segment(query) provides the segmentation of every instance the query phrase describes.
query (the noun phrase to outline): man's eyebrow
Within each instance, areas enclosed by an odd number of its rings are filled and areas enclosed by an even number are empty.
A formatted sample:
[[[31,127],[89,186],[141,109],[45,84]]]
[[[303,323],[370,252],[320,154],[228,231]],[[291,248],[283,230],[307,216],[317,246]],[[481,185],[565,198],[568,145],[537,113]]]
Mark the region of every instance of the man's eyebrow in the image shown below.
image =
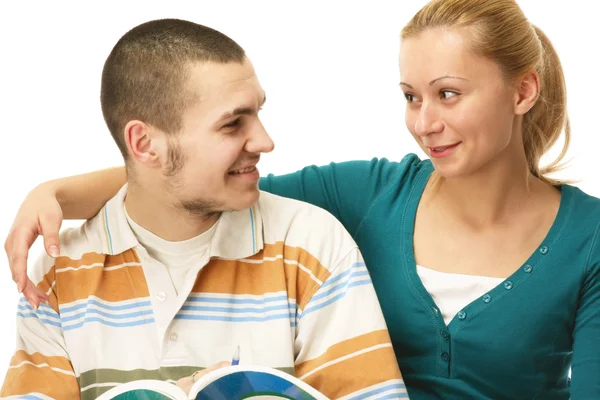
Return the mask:
[[[436,81],[444,79],[457,79],[466,81],[470,81],[468,79],[460,77],[445,75],[447,76],[444,76],[436,78],[429,82],[429,86],[433,85]],[[409,84],[404,82],[400,82],[400,86],[405,86],[411,89],[415,89]]]
[[[224,113],[218,118],[218,122],[235,116],[246,115],[251,115],[255,113],[257,111],[252,107],[238,107],[233,110]],[[266,94],[265,94],[261,103],[259,107],[261,107],[265,104],[266,100]]]

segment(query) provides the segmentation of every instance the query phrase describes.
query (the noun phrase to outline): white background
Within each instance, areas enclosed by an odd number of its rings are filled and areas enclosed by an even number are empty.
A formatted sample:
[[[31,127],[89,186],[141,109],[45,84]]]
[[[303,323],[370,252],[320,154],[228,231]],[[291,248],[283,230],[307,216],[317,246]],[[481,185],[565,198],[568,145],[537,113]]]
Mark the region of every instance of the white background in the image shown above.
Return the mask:
[[[415,12],[426,3],[422,0],[329,2],[321,1],[145,1],[67,2],[63,1],[7,1],[0,4],[0,104],[2,152],[0,163],[2,207],[0,211],[0,242],[4,241],[19,205],[30,189],[44,180],[122,164],[122,159],[102,119],[99,97],[101,71],[105,59],[118,39],[130,28],[152,19],[172,17],[186,19],[218,29],[238,42],[251,58],[268,99],[262,114],[263,122],[277,144],[275,152],[261,158],[261,174],[291,172],[309,164],[324,164],[335,161],[381,157],[397,160],[410,151],[420,153],[403,123],[404,104],[400,90],[397,63],[400,30]],[[571,167],[559,175],[581,181],[577,185],[590,194],[600,197],[600,177],[598,173],[599,135],[600,57],[597,50],[600,33],[596,17],[599,7],[596,0],[569,2],[562,0],[519,0],[520,4],[531,21],[545,30],[561,56],[567,79],[573,138],[570,153]],[[0,290],[3,305],[0,309],[0,383],[4,378],[15,341],[15,315],[18,293],[11,279],[6,257],[0,258]],[[43,250],[40,239],[34,246],[31,255],[32,261]],[[62,226],[73,226],[80,222],[69,221]]]

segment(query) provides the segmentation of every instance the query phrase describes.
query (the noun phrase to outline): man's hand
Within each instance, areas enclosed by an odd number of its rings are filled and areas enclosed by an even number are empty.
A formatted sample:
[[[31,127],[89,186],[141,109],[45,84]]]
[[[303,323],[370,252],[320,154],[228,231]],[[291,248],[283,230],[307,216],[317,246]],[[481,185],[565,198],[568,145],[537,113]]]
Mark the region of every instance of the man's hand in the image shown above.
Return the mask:
[[[29,301],[32,307],[36,308],[40,303],[48,300],[48,296],[37,288],[27,276],[27,262],[29,250],[39,235],[43,236],[45,251],[52,257],[58,257],[60,250],[59,233],[63,218],[63,214],[59,203],[53,190],[46,186],[40,185],[30,192],[19,209],[8,235],[4,246],[8,259],[13,281],[17,284],[17,288]]]
[[[197,371],[190,376],[182,378],[177,381],[177,386],[184,390],[186,394],[190,391],[194,383],[200,379],[203,376],[207,374],[212,371],[225,367],[232,365],[230,362],[222,361],[207,368],[203,370]]]

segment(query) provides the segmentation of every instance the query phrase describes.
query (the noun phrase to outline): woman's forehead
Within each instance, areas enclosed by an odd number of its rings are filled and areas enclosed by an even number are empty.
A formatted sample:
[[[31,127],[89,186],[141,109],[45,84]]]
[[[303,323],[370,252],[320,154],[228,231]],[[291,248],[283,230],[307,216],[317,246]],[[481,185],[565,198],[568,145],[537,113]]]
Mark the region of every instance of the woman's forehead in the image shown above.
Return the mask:
[[[424,31],[413,37],[402,40],[399,61],[401,80],[405,82],[413,81],[417,83],[423,81],[430,82],[443,76],[457,76],[467,79],[488,75],[498,69],[493,61],[484,57],[476,55],[468,46],[469,34],[467,30],[463,29],[435,28]]]

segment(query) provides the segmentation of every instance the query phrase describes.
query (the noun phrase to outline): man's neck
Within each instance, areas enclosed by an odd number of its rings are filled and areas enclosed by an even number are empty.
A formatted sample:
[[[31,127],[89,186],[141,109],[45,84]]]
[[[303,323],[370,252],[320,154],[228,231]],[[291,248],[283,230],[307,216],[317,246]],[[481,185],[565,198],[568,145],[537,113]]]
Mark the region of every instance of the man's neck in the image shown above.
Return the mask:
[[[145,229],[151,232],[162,239],[170,241],[180,241],[189,239],[197,236],[205,232],[213,226],[220,217],[220,213],[215,213],[202,216],[193,216],[183,208],[177,206],[173,199],[153,193],[140,186],[129,184],[125,204],[127,212],[132,220]]]

